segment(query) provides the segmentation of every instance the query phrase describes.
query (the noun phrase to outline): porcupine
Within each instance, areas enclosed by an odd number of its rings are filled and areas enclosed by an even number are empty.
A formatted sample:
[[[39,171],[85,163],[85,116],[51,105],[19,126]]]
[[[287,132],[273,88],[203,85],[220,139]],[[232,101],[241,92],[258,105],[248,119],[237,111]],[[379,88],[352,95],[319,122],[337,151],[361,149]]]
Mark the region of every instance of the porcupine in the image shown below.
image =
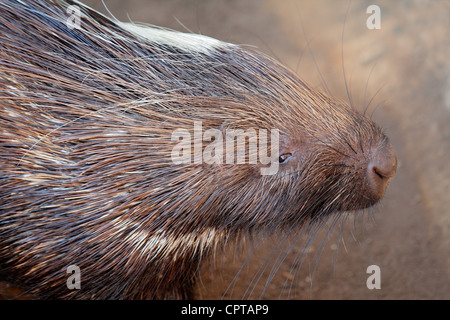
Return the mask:
[[[250,234],[299,229],[308,224],[343,212],[371,207],[381,199],[397,165],[395,151],[381,128],[346,103],[314,89],[281,64],[259,52],[204,36],[121,22],[108,18],[76,1],[50,0],[17,1],[1,0],[0,8],[0,276],[39,298],[90,299],[148,299],[193,298],[193,287],[200,263],[228,241]],[[278,171],[263,176],[261,163],[227,163],[218,158],[212,163],[196,160],[175,164],[172,157],[175,144],[173,133],[180,129],[191,132],[199,122],[204,130],[212,129],[224,133],[229,129],[256,130],[279,130],[278,153],[270,156]],[[77,265],[82,273],[81,290],[70,290],[66,285],[68,265]],[[76,5],[80,14],[79,25],[69,25],[68,5]]]

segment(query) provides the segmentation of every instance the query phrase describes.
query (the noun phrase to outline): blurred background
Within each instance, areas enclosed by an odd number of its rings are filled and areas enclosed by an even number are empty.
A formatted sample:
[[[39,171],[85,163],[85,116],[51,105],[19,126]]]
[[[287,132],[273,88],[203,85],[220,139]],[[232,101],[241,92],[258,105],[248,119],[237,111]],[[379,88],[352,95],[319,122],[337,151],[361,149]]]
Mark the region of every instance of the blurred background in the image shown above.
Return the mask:
[[[381,204],[369,213],[350,215],[345,224],[338,224],[333,231],[322,230],[308,251],[301,266],[298,257],[303,247],[297,246],[287,253],[276,248],[277,238],[234,244],[210,263],[204,263],[196,291],[197,299],[243,298],[292,299],[450,299],[450,34],[450,2],[445,0],[356,1],[330,0],[311,1],[239,0],[103,0],[83,0],[87,4],[108,15],[108,10],[120,20],[148,23],[177,30],[204,34],[224,41],[252,46],[274,57],[293,70],[316,88],[328,88],[335,97],[348,100],[344,78],[344,71],[353,104],[362,110],[368,105],[373,117],[386,131],[398,153],[399,168]],[[365,284],[369,275],[366,271],[369,265],[379,265],[381,272],[381,290],[369,290]],[[366,22],[370,15],[366,12],[368,5],[378,5],[381,10],[381,30],[367,29]]]
[[[300,268],[298,254],[303,248],[294,248],[284,256],[284,251],[273,254],[276,237],[259,244],[259,240],[230,247],[224,255],[203,266],[196,294],[198,299],[234,298],[305,299],[450,299],[450,77],[450,1],[350,1],[322,0],[318,1],[232,0],[154,0],[150,1],[86,0],[84,2],[102,12],[108,13],[104,5],[120,20],[148,23],[182,31],[199,33],[234,43],[249,45],[276,58],[314,86],[323,89],[326,85],[335,97],[348,100],[344,78],[344,69],[352,101],[362,110],[368,105],[374,119],[385,128],[399,156],[399,167],[384,199],[370,214],[357,214],[348,218],[344,228],[339,224],[331,234],[324,229],[313,244]],[[365,284],[369,275],[365,272],[369,265],[378,265],[381,270],[381,290],[369,290]],[[369,5],[380,6],[381,29],[369,30],[365,24],[370,15],[366,11]]]

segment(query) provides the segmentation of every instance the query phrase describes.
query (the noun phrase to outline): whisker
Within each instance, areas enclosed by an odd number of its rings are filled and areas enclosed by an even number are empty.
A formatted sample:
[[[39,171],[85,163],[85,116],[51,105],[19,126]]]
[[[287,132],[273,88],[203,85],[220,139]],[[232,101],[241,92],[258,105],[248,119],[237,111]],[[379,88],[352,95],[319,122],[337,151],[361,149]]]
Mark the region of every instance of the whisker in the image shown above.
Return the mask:
[[[347,97],[351,108],[354,109],[353,103],[351,97],[348,86],[346,77],[344,59],[344,48],[343,50],[344,44],[344,34],[346,22],[348,15],[350,9],[351,1],[349,1],[344,19],[341,37],[341,62],[343,74],[344,81],[347,94]]]
[[[296,11],[299,18],[300,23],[303,34],[310,54],[315,66],[321,80],[322,84],[329,95],[330,97],[334,97],[330,90],[321,72],[314,54],[310,45],[310,42],[308,37],[304,26],[302,17],[298,7],[297,3],[295,3],[296,7]]]

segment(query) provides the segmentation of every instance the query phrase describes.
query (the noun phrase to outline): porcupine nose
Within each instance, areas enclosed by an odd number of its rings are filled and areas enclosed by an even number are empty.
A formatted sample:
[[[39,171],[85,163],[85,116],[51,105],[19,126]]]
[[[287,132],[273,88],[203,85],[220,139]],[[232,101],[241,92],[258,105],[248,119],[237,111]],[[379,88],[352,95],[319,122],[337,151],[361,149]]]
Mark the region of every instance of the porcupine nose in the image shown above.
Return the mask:
[[[372,194],[372,198],[376,201],[380,199],[383,195],[385,191],[389,181],[394,175],[397,169],[397,155],[390,142],[387,141],[380,146],[377,146],[373,151],[367,167],[367,175],[370,189]]]

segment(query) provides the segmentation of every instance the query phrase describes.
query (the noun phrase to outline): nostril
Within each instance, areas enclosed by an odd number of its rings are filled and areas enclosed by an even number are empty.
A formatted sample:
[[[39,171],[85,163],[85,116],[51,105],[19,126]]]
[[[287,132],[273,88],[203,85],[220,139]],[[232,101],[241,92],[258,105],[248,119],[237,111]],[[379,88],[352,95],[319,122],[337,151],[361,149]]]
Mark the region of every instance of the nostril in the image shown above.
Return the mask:
[[[382,179],[388,179],[392,177],[395,174],[397,165],[397,161],[396,156],[395,158],[383,159],[383,161],[377,161],[379,162],[373,161],[369,166],[369,170],[373,170],[371,171],[378,177]]]
[[[374,173],[378,177],[384,179],[388,179],[394,176],[397,168],[397,157],[395,152],[389,144],[389,147],[382,148],[377,150],[373,155],[368,169]]]
[[[379,147],[373,151],[370,161],[367,168],[367,175],[370,188],[370,192],[371,196],[374,200],[379,200],[383,195],[385,191],[390,178],[394,176],[397,168],[397,157],[395,152],[390,144],[388,144],[382,147]]]
[[[379,168],[378,168],[374,166],[372,169],[375,174],[381,179],[383,179],[387,177],[385,176],[380,172]]]

